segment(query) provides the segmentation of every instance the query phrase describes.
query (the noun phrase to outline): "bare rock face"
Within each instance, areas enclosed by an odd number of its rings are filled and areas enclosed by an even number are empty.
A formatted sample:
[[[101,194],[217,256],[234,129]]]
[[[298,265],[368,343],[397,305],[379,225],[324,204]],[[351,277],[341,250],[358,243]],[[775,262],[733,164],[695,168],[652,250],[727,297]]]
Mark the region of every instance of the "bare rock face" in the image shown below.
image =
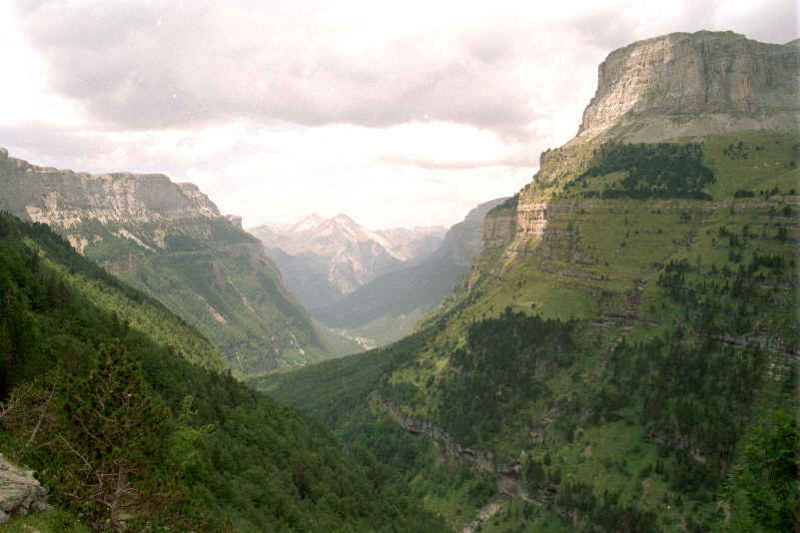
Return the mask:
[[[497,236],[503,234],[509,231],[513,232],[513,222],[508,219],[489,221],[490,213],[502,203],[512,200],[509,198],[499,198],[481,204],[469,211],[464,220],[451,227],[446,236],[442,248],[453,260],[457,264],[468,268],[474,259],[483,248],[492,247],[496,238],[506,238]]]
[[[146,223],[198,217],[220,217],[218,209],[195,185],[187,183],[175,185],[163,174],[140,175],[128,173],[117,173],[96,175],[33,165],[25,161],[8,157],[4,150],[0,162],[0,207],[18,216],[36,222],[46,223],[66,230],[79,223],[94,219],[104,225],[111,222]]]
[[[509,242],[514,238],[517,220],[516,213],[513,206],[505,209],[498,209],[491,212],[487,215],[482,224],[483,244],[484,249],[496,248],[504,245]]]
[[[800,43],[796,41],[783,45],[761,43],[732,32],[702,32],[692,33],[674,33],[635,43],[612,52],[598,68],[598,87],[595,95],[583,114],[583,120],[578,132],[578,139],[591,138],[618,125],[625,115],[673,117],[673,122],[679,125],[681,117],[692,122],[700,115],[708,115],[704,128],[736,128],[736,121],[742,121],[742,129],[756,129],[760,126],[776,129],[796,128],[800,101]],[[704,124],[695,124],[702,129]]]
[[[18,469],[0,456],[0,525],[8,520],[8,515],[26,514],[30,510],[49,510],[50,506],[46,502],[46,491],[33,476],[33,471]]]
[[[241,216],[232,214],[227,214],[229,215],[226,215],[227,220],[233,225],[239,229],[243,229],[243,225],[242,224],[243,220]]]
[[[684,137],[735,131],[758,130],[793,131],[800,129],[800,40],[781,45],[756,42],[736,33],[701,31],[693,34],[675,33],[637,42],[612,52],[598,68],[598,86],[594,97],[586,108],[576,137],[560,148],[544,152],[540,159],[540,168],[533,181],[541,185],[569,178],[569,174],[586,169],[594,147],[611,138],[632,142],[659,142]],[[553,215],[552,207],[530,186],[521,191],[516,209],[516,222],[512,239],[500,234],[495,227],[488,226],[483,238],[501,243],[515,240],[522,245],[529,239],[540,237]]]

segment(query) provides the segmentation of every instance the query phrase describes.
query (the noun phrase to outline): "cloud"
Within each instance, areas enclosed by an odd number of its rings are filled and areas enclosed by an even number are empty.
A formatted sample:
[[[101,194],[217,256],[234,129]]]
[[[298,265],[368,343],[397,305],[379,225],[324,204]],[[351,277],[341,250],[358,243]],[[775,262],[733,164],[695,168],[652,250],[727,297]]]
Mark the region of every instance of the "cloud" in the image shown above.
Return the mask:
[[[365,13],[325,12],[306,1],[281,9],[243,2],[227,4],[195,3],[93,2],[49,2],[21,10],[26,34],[47,59],[54,89],[85,104],[95,118],[122,128],[146,129],[193,125],[244,117],[261,121],[280,121],[313,126],[343,122],[377,128],[414,121],[452,121],[524,137],[524,127],[537,117],[513,67],[519,51],[510,44],[514,38],[500,27],[469,36],[469,28],[444,26],[430,33],[417,30],[413,24],[396,24],[365,4]]]
[[[55,126],[39,122],[27,122],[22,124],[12,125],[0,125],[0,145],[10,150],[12,154],[25,152],[50,154],[54,159],[98,149],[102,150],[110,148],[109,142],[103,139],[92,139],[82,135],[69,128]]]
[[[0,48],[11,50],[3,68],[9,82],[0,87],[0,145],[31,162],[97,172],[121,170],[168,173],[175,181],[195,181],[224,211],[244,214],[248,224],[298,218],[312,211],[332,215],[343,211],[372,227],[456,222],[474,205],[494,197],[512,194],[529,181],[542,149],[559,146],[576,133],[583,110],[596,90],[597,66],[615,48],[669,32],[730,29],[761,41],[786,42],[798,36],[796,0],[665,1],[661,0],[617,1],[562,0],[545,4],[507,0],[484,2],[409,0],[402,2],[284,0],[171,0],[19,0],[13,9],[0,1]]]
[[[401,6],[364,2],[325,3],[312,0],[279,3],[239,0],[222,3],[81,0],[55,1],[26,4],[19,8],[29,42],[47,59],[51,84],[57,92],[82,103],[95,119],[118,128],[145,129],[188,127],[241,119],[315,126],[342,123],[378,128],[411,122],[448,121],[490,130],[512,140],[526,140],[532,125],[572,95],[584,94],[583,86],[577,91],[556,77],[572,82],[615,48],[662,33],[734,25],[733,30],[790,37],[797,24],[794,0],[770,0],[762,7],[746,2],[718,5],[713,2],[617,2],[597,7],[595,3],[567,1],[522,11],[518,2],[494,2],[491,7],[462,3],[410,1]]]
[[[385,156],[378,158],[378,162],[394,165],[407,165],[421,168],[429,170],[448,170],[477,169],[491,167],[518,167],[533,168],[538,166],[538,160],[523,156],[498,159],[482,160],[439,161],[426,159],[418,159],[407,157],[399,157]]]

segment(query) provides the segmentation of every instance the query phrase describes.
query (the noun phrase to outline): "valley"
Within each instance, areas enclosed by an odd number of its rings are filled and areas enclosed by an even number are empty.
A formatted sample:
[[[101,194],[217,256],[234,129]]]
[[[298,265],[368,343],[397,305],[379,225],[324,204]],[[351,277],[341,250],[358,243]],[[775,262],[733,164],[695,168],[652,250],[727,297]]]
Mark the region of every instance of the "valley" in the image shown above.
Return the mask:
[[[32,503],[0,509],[0,521],[20,531],[305,531],[602,532],[795,531],[800,520],[800,252],[800,41],[769,45],[729,31],[665,34],[617,48],[599,65],[596,89],[573,139],[540,155],[538,171],[521,190],[476,205],[449,229],[439,225],[371,231],[346,215],[307,217],[293,224],[242,228],[242,217],[226,215],[195,184],[175,183],[163,174],[84,173],[41,166],[0,153],[0,451],[16,465],[26,465],[46,489],[52,509]]]
[[[462,284],[419,324],[415,341],[290,372],[265,376],[250,383],[322,420],[347,441],[370,442],[378,450],[400,438],[387,429],[381,438],[353,430],[356,419],[396,425],[420,445],[406,461],[409,482],[429,508],[443,513],[451,527],[471,532],[480,521],[481,531],[571,531],[751,530],[759,520],[752,494],[777,481],[750,477],[754,467],[747,443],[785,438],[785,453],[795,454],[798,387],[797,254],[800,208],[796,162],[800,156],[797,131],[720,128],[700,115],[686,116],[678,138],[669,130],[654,136],[649,124],[661,124],[670,113],[662,109],[614,116],[595,126],[585,122],[576,138],[563,147],[543,153],[540,171],[519,195],[489,212],[484,223],[484,247]],[[704,33],[643,42],[623,50],[632,57],[688,40],[723,49],[732,45],[727,35]],[[771,518],[788,530],[793,527],[792,492],[768,492]],[[467,466],[486,488],[480,499],[467,499],[450,476]],[[602,77],[600,89],[584,115],[613,97],[616,80]],[[647,144],[620,144],[639,131],[650,131]],[[773,115],[755,113],[751,121],[765,120],[773,128]],[[446,478],[449,489],[421,481]],[[798,54],[793,44],[782,53]]]

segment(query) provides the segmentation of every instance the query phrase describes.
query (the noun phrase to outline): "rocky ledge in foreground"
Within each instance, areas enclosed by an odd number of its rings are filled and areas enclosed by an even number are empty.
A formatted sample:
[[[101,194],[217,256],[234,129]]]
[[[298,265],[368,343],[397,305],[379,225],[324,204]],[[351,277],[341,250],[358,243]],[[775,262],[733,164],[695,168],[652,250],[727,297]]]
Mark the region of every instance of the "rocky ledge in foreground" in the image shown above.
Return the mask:
[[[52,509],[46,502],[47,492],[34,477],[32,471],[15,467],[0,456],[0,524],[5,523],[10,515],[24,515],[30,510],[42,511]]]

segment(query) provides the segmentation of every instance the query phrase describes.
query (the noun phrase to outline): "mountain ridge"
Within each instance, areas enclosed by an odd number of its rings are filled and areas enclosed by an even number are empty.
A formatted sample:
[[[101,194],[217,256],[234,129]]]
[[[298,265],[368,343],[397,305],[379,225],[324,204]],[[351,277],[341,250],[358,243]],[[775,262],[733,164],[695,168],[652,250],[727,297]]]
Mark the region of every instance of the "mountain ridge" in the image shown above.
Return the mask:
[[[260,242],[237,226],[235,220],[221,215],[216,205],[193,183],[172,183],[166,175],[122,173],[94,174],[38,166],[10,157],[4,149],[0,156],[0,208],[27,220],[48,224],[61,233],[76,250],[149,295],[153,296],[205,334],[219,349],[230,368],[238,374],[260,371],[331,354],[306,312],[282,284],[279,271],[264,255]]]
[[[714,107],[700,108],[697,120],[634,106],[602,116],[563,146],[542,153],[540,170],[518,196],[490,210],[483,225],[484,248],[462,283],[413,335],[381,349],[263,378],[252,383],[328,422],[339,435],[383,449],[393,437],[379,433],[387,417],[430,446],[422,455],[441,465],[449,452],[455,467],[488,458],[510,471],[497,473],[481,500],[466,500],[436,468],[414,470],[432,508],[443,514],[454,529],[488,531],[790,531],[797,523],[798,373],[798,259],[800,203],[800,137],[792,108],[787,114],[743,114]],[[682,39],[740,43],[741,36],[700,31]],[[670,39],[663,35],[609,56],[618,57]],[[352,425],[373,421],[360,440]],[[794,59],[785,68],[795,79],[799,73]],[[643,73],[633,65],[619,79]],[[780,473],[763,465],[773,460],[781,464]],[[676,62],[693,57],[691,45]],[[773,68],[754,60],[761,73]]]
[[[407,317],[421,317],[436,307],[442,298],[461,282],[473,259],[481,250],[484,244],[481,239],[482,226],[487,212],[508,199],[502,198],[483,203],[471,209],[464,219],[451,227],[438,248],[414,264],[379,276],[363,285],[327,307],[315,310],[314,317],[330,326],[354,329],[360,337],[370,338],[369,333],[379,345],[394,341],[411,332],[414,325],[409,323],[405,328],[393,327],[385,334],[368,327],[370,323],[381,320],[397,325]]]
[[[317,309],[328,305],[380,275],[399,269],[431,253],[441,241],[444,231],[438,227],[422,227],[412,230],[401,228],[372,231],[359,224],[344,213],[328,218],[313,214],[294,223],[283,226],[262,225],[247,230],[263,243],[266,254],[277,264],[284,276],[285,283],[309,309]]]
[[[732,32],[699,31],[695,33],[673,33],[636,42],[611,52],[598,68],[598,85],[594,96],[584,110],[582,122],[575,137],[561,147],[543,152],[540,156],[540,168],[530,183],[520,191],[513,232],[494,233],[491,222],[483,238],[496,244],[516,242],[505,254],[509,259],[524,251],[527,240],[541,237],[555,207],[549,205],[549,194],[541,193],[555,182],[569,178],[586,170],[600,145],[612,138],[622,142],[662,142],[683,138],[695,138],[732,131],[763,130],[794,132],[800,129],[800,39],[782,45],[761,43]],[[490,220],[497,216],[499,212],[488,215]]]
[[[581,124],[573,142],[584,142],[617,127],[613,135],[629,139],[633,142],[644,140],[651,142],[663,140],[641,123],[651,115],[674,118],[672,128],[660,120],[657,124],[662,136],[675,137],[741,129],[767,129],[789,130],[796,129],[800,115],[800,83],[796,76],[800,59],[800,43],[796,40],[783,45],[762,43],[731,32],[700,31],[693,33],[673,33],[636,42],[611,52],[598,68],[598,80],[596,93],[584,111]]]

